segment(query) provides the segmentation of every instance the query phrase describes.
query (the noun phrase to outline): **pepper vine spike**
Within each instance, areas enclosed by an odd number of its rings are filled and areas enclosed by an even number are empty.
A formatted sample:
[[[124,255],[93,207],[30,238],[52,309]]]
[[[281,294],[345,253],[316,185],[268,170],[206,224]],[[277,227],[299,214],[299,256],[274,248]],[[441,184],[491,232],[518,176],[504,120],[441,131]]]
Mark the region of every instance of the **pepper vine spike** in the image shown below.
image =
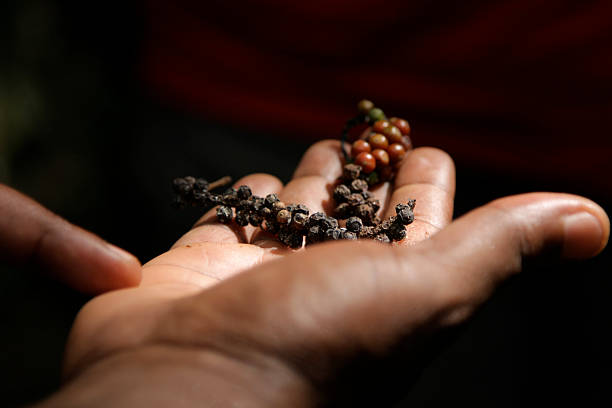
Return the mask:
[[[273,234],[286,246],[296,249],[315,243],[332,240],[372,239],[384,243],[403,240],[406,236],[406,226],[414,222],[415,200],[410,200],[405,204],[399,204],[395,207],[396,215],[382,221],[377,214],[382,205],[368,190],[369,186],[384,181],[392,180],[395,171],[412,145],[409,137],[410,127],[407,121],[395,117],[388,120],[383,111],[365,98],[357,106],[359,114],[346,122],[341,135],[341,148],[344,158],[343,174],[333,192],[335,203],[334,217],[319,213],[310,214],[309,209],[302,204],[284,204],[275,193],[262,197],[254,196],[249,186],[230,187],[222,194],[211,193],[213,189],[229,184],[232,180],[227,176],[212,183],[200,178],[190,177],[178,178],[173,181],[173,188],[176,195],[174,205],[180,208],[187,206],[210,208],[217,206],[216,214],[219,221],[226,224],[232,222],[240,226],[250,225],[261,228]],[[370,124],[370,130],[352,144],[350,155],[345,146],[349,130],[362,123]]]

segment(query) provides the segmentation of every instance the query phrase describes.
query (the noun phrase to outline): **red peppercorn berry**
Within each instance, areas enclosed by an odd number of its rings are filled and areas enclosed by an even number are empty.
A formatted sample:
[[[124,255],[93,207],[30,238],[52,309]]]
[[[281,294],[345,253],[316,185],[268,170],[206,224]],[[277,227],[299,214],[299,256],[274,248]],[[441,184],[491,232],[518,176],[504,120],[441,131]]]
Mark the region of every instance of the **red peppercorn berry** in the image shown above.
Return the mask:
[[[363,152],[355,157],[355,164],[361,166],[364,173],[371,173],[376,167],[376,161],[374,157],[371,153]]]
[[[403,135],[409,135],[411,130],[410,127],[409,123],[405,120],[400,118],[394,117],[390,119],[391,124],[399,128],[399,129]]]
[[[368,137],[368,141],[372,148],[373,149],[386,149],[388,146],[388,139],[383,134],[377,133],[373,133]]]
[[[368,152],[368,154],[372,150],[370,145],[367,141],[363,140],[357,140],[352,144],[351,151],[351,155],[352,157],[356,157],[358,155],[363,152]]]
[[[395,126],[392,125],[384,129],[382,133],[386,136],[390,144],[395,143],[400,143],[402,140],[402,134],[399,128]]]
[[[390,157],[386,150],[380,149],[374,149],[371,154],[375,159],[377,164],[377,168],[380,168],[388,165],[390,160]]]
[[[386,120],[378,120],[380,121],[376,121],[372,127],[372,130],[375,132],[379,133],[383,133],[384,129],[390,126],[390,122]]]
[[[393,143],[388,147],[387,151],[389,158],[392,163],[396,163],[401,161],[405,156],[406,152],[406,150],[402,144],[398,143]]]

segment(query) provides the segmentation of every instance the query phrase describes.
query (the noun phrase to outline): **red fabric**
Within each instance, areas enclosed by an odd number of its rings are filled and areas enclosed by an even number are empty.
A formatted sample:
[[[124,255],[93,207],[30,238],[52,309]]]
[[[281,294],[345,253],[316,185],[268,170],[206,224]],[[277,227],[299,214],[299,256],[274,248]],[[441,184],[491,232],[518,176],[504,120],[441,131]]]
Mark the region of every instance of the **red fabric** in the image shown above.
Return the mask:
[[[543,0],[407,1],[356,0],[292,2],[277,0],[232,2],[224,1],[174,1],[148,0],[149,29],[143,68],[144,76],[156,94],[178,106],[214,119],[257,129],[315,139],[337,137],[345,120],[354,114],[356,101],[366,96],[390,113],[407,118],[413,127],[415,145],[437,145],[461,160],[509,172],[535,172],[546,177],[563,177],[569,182],[605,189],[612,195],[612,146],[609,124],[612,118],[612,3],[608,1]]]

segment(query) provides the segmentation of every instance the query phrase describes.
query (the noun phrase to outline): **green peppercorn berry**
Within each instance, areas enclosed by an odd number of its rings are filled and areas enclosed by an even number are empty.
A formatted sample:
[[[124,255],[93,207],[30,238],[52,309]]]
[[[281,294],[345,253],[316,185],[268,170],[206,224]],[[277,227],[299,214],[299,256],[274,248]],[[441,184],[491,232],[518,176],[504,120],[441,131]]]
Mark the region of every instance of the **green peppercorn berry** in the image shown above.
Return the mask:
[[[380,179],[376,171],[374,171],[368,175],[367,180],[368,184],[370,185],[374,185],[378,183]]]
[[[358,103],[357,108],[360,114],[367,114],[374,108],[374,103],[369,100],[365,99],[363,99]]]
[[[379,108],[372,108],[368,113],[370,123],[374,123],[377,121],[386,119],[386,117],[383,111]]]

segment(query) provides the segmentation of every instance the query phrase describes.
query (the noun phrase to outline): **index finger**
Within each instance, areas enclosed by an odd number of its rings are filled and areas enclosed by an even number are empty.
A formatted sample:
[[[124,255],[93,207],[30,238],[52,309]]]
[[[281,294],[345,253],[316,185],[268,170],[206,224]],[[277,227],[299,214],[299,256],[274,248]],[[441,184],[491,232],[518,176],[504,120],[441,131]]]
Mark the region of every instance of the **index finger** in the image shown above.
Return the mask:
[[[80,291],[91,293],[97,293],[129,286],[136,286],[140,281],[140,263],[134,256],[104,241],[95,235],[71,224],[22,194],[4,185],[0,185],[0,260],[16,263],[33,261],[40,264],[59,280]]]

